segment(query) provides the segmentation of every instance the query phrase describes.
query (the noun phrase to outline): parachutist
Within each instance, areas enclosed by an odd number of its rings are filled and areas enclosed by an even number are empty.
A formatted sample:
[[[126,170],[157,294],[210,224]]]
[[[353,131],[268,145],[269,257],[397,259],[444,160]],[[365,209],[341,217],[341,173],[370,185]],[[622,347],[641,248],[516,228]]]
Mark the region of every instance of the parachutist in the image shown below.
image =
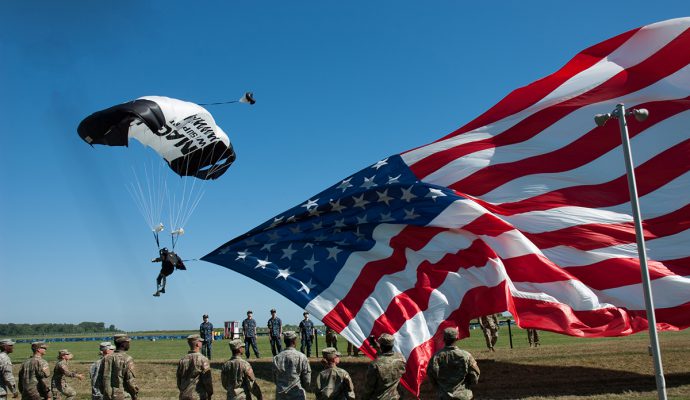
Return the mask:
[[[159,257],[152,259],[152,262],[160,262],[162,263],[160,272],[156,279],[157,287],[157,291],[152,295],[158,297],[163,293],[165,293],[165,289],[167,277],[173,273],[175,269],[187,270],[184,263],[180,257],[174,252],[170,251],[166,248],[159,249]]]

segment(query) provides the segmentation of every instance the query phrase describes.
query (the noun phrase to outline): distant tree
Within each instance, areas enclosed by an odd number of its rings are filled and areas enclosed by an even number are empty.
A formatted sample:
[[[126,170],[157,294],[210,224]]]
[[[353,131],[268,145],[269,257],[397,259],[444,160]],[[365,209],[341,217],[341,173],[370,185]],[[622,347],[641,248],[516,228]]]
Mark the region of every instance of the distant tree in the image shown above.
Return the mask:
[[[27,324],[16,324],[12,323],[4,324],[0,324],[0,336],[15,336],[36,335],[59,334],[71,334],[94,333],[100,333],[108,331],[119,331],[112,323],[106,331],[105,322],[82,322],[78,324],[67,324],[63,323],[59,324],[51,323]]]

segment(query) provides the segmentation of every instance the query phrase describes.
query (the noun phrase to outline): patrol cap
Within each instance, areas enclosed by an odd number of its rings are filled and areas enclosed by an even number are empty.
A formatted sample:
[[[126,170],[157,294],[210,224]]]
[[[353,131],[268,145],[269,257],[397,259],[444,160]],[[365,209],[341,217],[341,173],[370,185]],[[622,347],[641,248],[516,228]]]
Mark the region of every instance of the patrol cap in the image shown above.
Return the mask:
[[[276,313],[277,312],[275,308],[272,308],[270,311],[270,313]]]
[[[102,350],[106,350],[110,348],[112,346],[111,342],[102,342],[99,344],[99,348],[102,352]]]
[[[303,316],[309,315],[309,312],[305,311],[303,312]]]
[[[395,340],[393,336],[387,333],[382,333],[379,337],[377,341],[380,345],[393,346]]]
[[[116,344],[117,343],[127,342],[131,341],[127,334],[117,334],[113,336],[113,339]]]
[[[249,310],[247,311],[247,315],[252,314],[253,314],[253,311]]]
[[[59,349],[58,357],[61,357],[66,355],[70,355],[72,354],[69,350],[65,349],[61,349],[60,351]]]
[[[0,339],[0,345],[13,345],[16,343],[9,338],[4,338],[6,339]]]
[[[287,331],[283,333],[284,338],[290,340],[296,340],[297,338],[297,336],[295,332],[293,331]]]
[[[241,350],[243,346],[243,342],[242,341],[238,339],[234,339],[229,342],[230,349],[234,352],[234,351]]]
[[[457,328],[449,327],[444,329],[443,334],[444,341],[457,340],[458,336],[458,332]]]
[[[32,350],[35,350],[40,348],[47,349],[48,347],[48,345],[43,341],[34,341],[36,342],[32,342],[31,345]]]
[[[200,341],[204,342],[204,339],[200,337],[201,336],[197,334],[194,334],[187,336],[187,341],[190,343]]]
[[[322,356],[325,358],[329,358],[331,359],[336,357],[340,357],[342,355],[335,348],[331,347],[327,347],[322,350]]]
[[[201,317],[204,318],[208,318],[209,317],[208,314],[205,314]]]

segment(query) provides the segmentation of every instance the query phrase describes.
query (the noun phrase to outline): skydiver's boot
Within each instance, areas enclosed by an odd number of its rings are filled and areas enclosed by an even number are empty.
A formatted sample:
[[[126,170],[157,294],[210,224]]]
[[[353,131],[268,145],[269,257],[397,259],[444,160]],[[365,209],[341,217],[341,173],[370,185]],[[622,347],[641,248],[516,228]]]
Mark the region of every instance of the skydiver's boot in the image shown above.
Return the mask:
[[[160,296],[160,292],[158,291],[156,291],[153,295],[153,296],[158,297]]]

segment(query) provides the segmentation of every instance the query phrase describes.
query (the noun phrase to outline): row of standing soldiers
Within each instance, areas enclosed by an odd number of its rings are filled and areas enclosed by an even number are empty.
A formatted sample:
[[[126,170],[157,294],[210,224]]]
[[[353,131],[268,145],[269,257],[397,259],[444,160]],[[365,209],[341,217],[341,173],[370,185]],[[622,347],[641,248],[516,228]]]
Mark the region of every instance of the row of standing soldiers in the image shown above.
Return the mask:
[[[306,399],[306,388],[311,388],[317,399],[355,399],[354,383],[347,372],[337,366],[341,355],[335,348],[329,347],[322,350],[324,370],[311,383],[311,368],[306,355],[296,350],[297,335],[292,331],[282,333],[286,348],[273,358],[272,371],[277,400]],[[65,377],[84,377],[69,370],[67,362],[72,356],[67,350],[60,351],[62,359],[56,365],[51,387],[48,381],[50,374],[48,363],[42,358],[48,346],[43,342],[32,342],[33,356],[22,364],[19,375],[19,385],[15,385],[9,358],[14,342],[7,340],[0,341],[0,368],[3,373],[3,382],[0,386],[0,400],[5,399],[9,393],[16,398],[21,391],[22,399],[40,400],[53,398],[71,400],[77,394],[66,382]],[[130,339],[126,334],[114,335],[115,347],[106,341],[100,345],[102,357],[90,367],[93,400],[111,400],[138,399],[139,389],[136,382],[134,361],[128,354]],[[472,399],[472,393],[468,387],[478,381],[479,369],[472,355],[454,346],[458,333],[455,328],[447,328],[444,332],[445,347],[436,353],[430,361],[427,371],[430,381],[437,389],[438,397],[445,399]],[[405,360],[402,354],[393,351],[394,337],[389,334],[383,334],[373,343],[378,356],[369,364],[361,399],[399,399],[398,385],[405,371]],[[190,335],[187,339],[190,351],[179,361],[176,374],[180,400],[211,400],[213,389],[210,361],[200,352],[204,339],[197,335]],[[239,340],[232,340],[229,344],[233,357],[223,364],[221,371],[222,386],[227,390],[227,399],[264,399],[249,361],[241,359],[243,343]]]

